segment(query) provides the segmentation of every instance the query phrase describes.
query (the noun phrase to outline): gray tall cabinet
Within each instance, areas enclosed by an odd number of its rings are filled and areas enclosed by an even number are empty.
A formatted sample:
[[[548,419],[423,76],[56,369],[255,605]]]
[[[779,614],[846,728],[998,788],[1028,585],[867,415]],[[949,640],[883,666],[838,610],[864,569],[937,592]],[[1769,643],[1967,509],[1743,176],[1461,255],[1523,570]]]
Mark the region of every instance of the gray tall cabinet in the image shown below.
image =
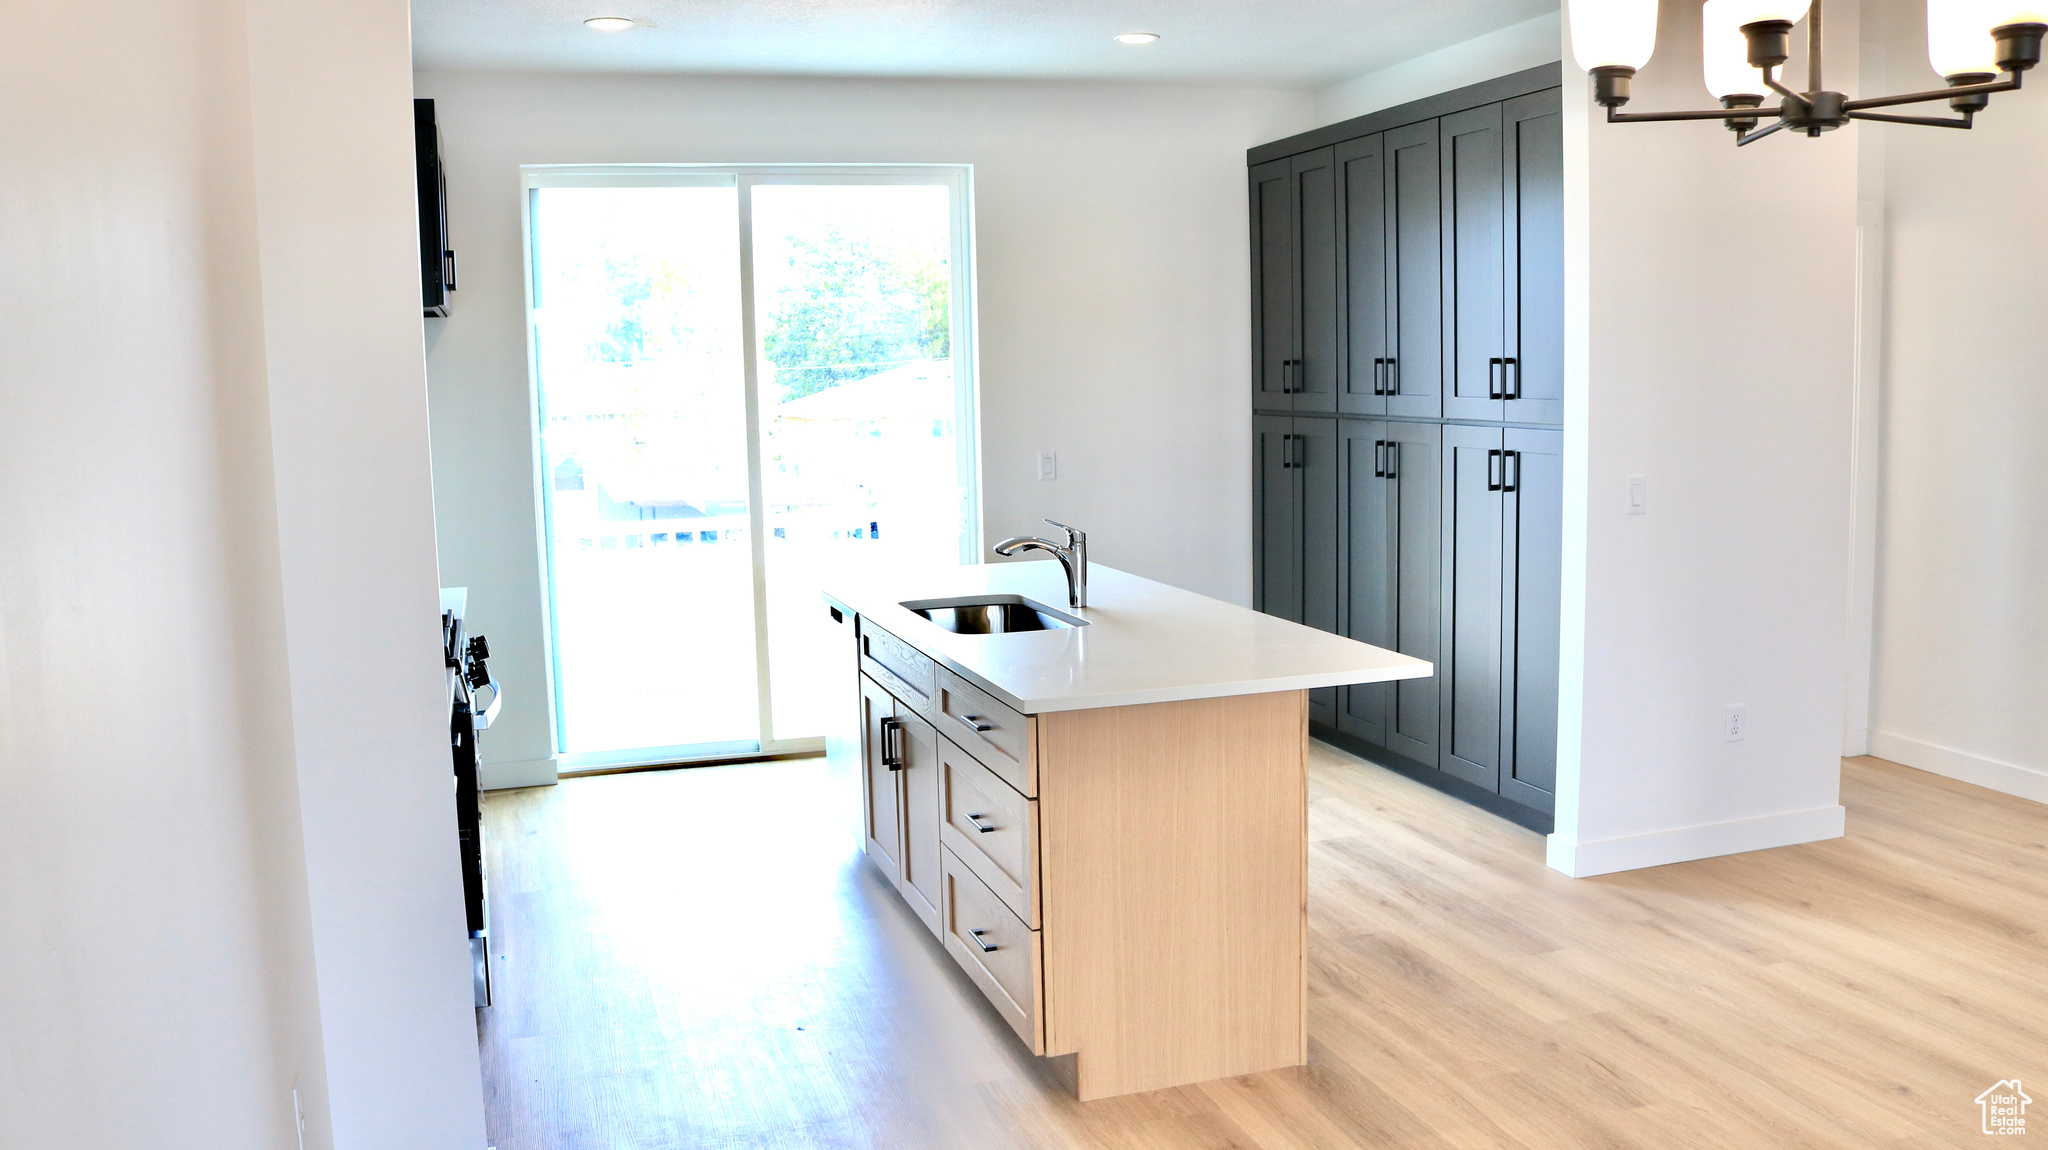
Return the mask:
[[[1263,611],[1433,661],[1435,677],[1313,692],[1310,719],[1315,734],[1528,826],[1549,831],[1554,810],[1562,499],[1562,154],[1559,68],[1552,64],[1262,146],[1250,151],[1255,499],[1255,605]]]

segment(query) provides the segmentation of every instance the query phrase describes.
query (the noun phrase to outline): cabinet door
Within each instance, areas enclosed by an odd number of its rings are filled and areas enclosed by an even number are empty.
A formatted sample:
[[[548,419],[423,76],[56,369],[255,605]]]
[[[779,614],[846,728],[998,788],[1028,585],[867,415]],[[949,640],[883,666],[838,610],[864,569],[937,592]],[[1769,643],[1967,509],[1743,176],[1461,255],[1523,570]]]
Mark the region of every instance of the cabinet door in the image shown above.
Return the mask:
[[[1559,90],[1551,89],[1507,101],[1503,116],[1506,145],[1510,269],[1508,319],[1510,327],[1507,354],[1515,359],[1505,417],[1515,422],[1562,423],[1563,359],[1562,280],[1563,276],[1561,111]]]
[[[900,737],[896,700],[885,690],[863,675],[860,679],[861,756],[864,787],[864,847],[869,857],[893,883],[901,883],[902,830],[900,770],[896,767]]]
[[[941,929],[939,912],[943,891],[940,827],[942,820],[940,797],[942,769],[939,753],[939,740],[934,728],[905,707],[900,717],[903,768],[898,773],[901,778],[903,845],[899,888],[907,903],[937,936]]]
[[[1339,506],[1342,525],[1343,633],[1351,639],[1389,649],[1394,649],[1393,568],[1389,548],[1389,482],[1386,476],[1386,424],[1381,421],[1342,421],[1339,461]],[[1374,746],[1386,746],[1387,709],[1391,698],[1391,683],[1368,683],[1345,687],[1337,728]]]
[[[1502,708],[1505,721],[1500,794],[1546,813],[1553,812],[1557,740],[1561,561],[1562,433],[1508,428],[1503,434],[1506,470],[1503,497],[1503,554],[1505,558],[1503,608],[1505,647]]]
[[[1263,612],[1298,622],[1302,617],[1302,528],[1300,471],[1294,468],[1293,418],[1285,416],[1255,416],[1255,465],[1258,481],[1254,530],[1256,540],[1254,606]]]
[[[1493,104],[1444,117],[1440,123],[1446,262],[1445,297],[1446,344],[1444,417],[1500,420],[1513,366],[1505,363],[1507,280],[1502,105]]]
[[[1299,279],[1296,307],[1300,325],[1293,379],[1292,409],[1297,412],[1335,413],[1338,405],[1338,257],[1336,179],[1333,148],[1325,148],[1293,157],[1296,257]]]
[[[1254,407],[1264,410],[1291,410],[1293,363],[1297,356],[1298,318],[1295,301],[1298,284],[1296,264],[1298,245],[1294,230],[1292,161],[1282,158],[1250,169],[1250,193],[1253,269]]]
[[[1302,623],[1332,633],[1339,630],[1339,466],[1340,445],[1336,418],[1297,417],[1294,421],[1294,470],[1301,488],[1302,559]],[[1338,688],[1316,688],[1309,691],[1309,713],[1311,721],[1330,727],[1336,727]]]
[[[1388,259],[1391,325],[1388,354],[1391,361],[1386,411],[1391,415],[1432,416],[1441,415],[1443,306],[1442,283],[1442,239],[1437,120],[1390,130],[1384,136]]]
[[[1502,432],[1498,429],[1445,424],[1443,431],[1442,521],[1442,657],[1437,663],[1440,697],[1440,769],[1489,791],[1498,792],[1501,723],[1502,585]]]
[[[1384,425],[1387,495],[1385,532],[1390,578],[1388,648],[1439,665],[1442,606],[1442,554],[1443,428],[1435,424],[1390,421]],[[1381,686],[1386,693],[1386,747],[1422,764],[1437,766],[1439,759],[1439,677],[1395,681]]]
[[[1387,253],[1386,172],[1383,135],[1376,134],[1338,146],[1334,152],[1339,210],[1338,281],[1340,332],[1339,375],[1339,410],[1346,413],[1384,414],[1386,405],[1389,305]]]

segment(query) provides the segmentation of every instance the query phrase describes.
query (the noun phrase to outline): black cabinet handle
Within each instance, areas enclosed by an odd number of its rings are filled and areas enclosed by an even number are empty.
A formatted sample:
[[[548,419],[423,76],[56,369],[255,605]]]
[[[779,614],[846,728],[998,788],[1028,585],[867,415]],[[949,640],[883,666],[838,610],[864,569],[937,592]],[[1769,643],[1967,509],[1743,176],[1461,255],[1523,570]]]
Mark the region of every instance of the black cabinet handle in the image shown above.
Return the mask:
[[[885,717],[880,721],[882,736],[882,752],[883,764],[891,771],[903,770],[905,765],[901,745],[902,720],[894,717]]]
[[[446,267],[446,277],[445,290],[452,292],[457,290],[457,277],[456,252],[452,249],[445,249],[443,253]]]
[[[977,832],[985,834],[993,832],[999,828],[993,824],[983,825],[988,816],[981,814],[966,814],[964,817]]]
[[[1374,359],[1373,390],[1375,396],[1386,395],[1385,382],[1387,360],[1381,357]]]
[[[1374,477],[1384,477],[1385,471],[1383,460],[1384,441],[1374,441]]]
[[[1391,479],[1396,477],[1398,461],[1398,449],[1400,445],[1398,441],[1386,441],[1385,477]]]
[[[1500,361],[1503,365],[1502,376],[1502,399],[1522,399],[1522,386],[1521,367],[1517,358],[1505,357]],[[1512,372],[1512,385],[1509,381],[1509,372]]]
[[[1496,468],[1503,454],[1500,449],[1489,449],[1487,455],[1487,491],[1500,491],[1504,488]],[[1504,472],[1504,464],[1500,470]]]
[[[1399,380],[1397,358],[1389,357],[1385,360],[1386,372],[1386,382],[1384,394],[1390,396],[1399,394]]]
[[[1300,359],[1286,359],[1281,362],[1282,393],[1287,394],[1298,393],[1307,390],[1299,384],[1305,361]]]
[[[969,931],[971,939],[983,953],[993,952],[1000,949],[998,945],[987,942],[983,937],[987,932],[980,929],[974,929]]]
[[[1505,492],[1519,492],[1521,473],[1521,452],[1514,450],[1505,450],[1501,453],[1503,461],[1501,471],[1502,483],[1501,490]],[[1513,467],[1511,480],[1509,468],[1511,462]]]
[[[1489,358],[1488,379],[1489,399],[1497,400],[1505,398],[1505,380],[1504,359],[1499,357]]]

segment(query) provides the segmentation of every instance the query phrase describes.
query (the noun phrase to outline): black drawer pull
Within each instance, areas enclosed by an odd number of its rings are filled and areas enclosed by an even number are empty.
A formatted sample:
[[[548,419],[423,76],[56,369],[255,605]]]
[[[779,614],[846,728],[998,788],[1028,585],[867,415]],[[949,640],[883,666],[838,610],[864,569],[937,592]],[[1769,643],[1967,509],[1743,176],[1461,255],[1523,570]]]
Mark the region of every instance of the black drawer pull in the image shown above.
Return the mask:
[[[989,817],[982,814],[968,814],[963,817],[979,832],[984,834],[994,832],[1000,828],[992,824],[984,825],[984,821]]]
[[[1505,465],[1502,461],[1503,452],[1499,449],[1489,449],[1487,453],[1487,491],[1502,491],[1505,475]],[[1496,469],[1498,464],[1498,473]]]
[[[983,953],[993,952],[1001,948],[997,945],[986,941],[982,936],[987,933],[985,930],[975,929],[969,932],[972,940]]]
[[[964,722],[977,732],[985,732],[994,729],[994,725],[986,721],[984,716],[974,715],[965,715],[961,717]]]

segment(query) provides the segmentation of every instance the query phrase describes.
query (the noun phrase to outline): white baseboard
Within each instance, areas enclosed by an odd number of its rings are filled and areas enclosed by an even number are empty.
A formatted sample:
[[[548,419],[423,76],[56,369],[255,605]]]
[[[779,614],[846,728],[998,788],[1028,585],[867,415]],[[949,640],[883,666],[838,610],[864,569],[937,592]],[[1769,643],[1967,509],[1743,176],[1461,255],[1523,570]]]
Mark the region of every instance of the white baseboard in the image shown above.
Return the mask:
[[[557,758],[550,757],[541,759],[504,762],[486,762],[479,764],[479,784],[482,790],[493,790],[555,785],[558,781]]]
[[[1879,730],[1869,732],[1868,754],[1914,768],[2038,802],[2048,803],[2048,771],[1992,759]]]
[[[1546,839],[1546,862],[1550,867],[1573,877],[1585,877],[1842,837],[1846,813],[1841,805],[1830,806],[1748,819],[1686,827],[1640,835],[1575,843],[1553,834]]]

